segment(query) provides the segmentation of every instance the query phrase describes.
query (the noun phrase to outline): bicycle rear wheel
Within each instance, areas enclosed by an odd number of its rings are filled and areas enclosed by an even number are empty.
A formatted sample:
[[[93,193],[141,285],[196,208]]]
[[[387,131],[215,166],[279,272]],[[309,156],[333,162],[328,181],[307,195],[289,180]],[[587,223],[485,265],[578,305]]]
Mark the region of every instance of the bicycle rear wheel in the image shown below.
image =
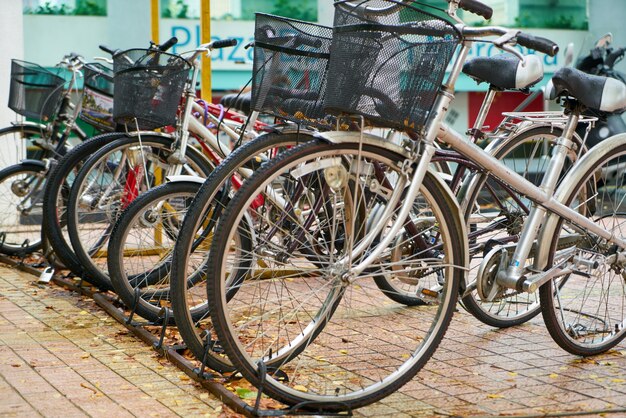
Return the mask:
[[[463,306],[480,321],[488,325],[501,328],[519,325],[538,315],[541,310],[538,292],[530,293],[504,291],[490,301],[483,300],[478,294],[477,285],[478,280],[488,281],[492,280],[499,262],[500,248],[513,253],[522,230],[531,202],[491,175],[477,172],[471,180],[471,188],[462,204],[469,230],[471,261],[470,279],[465,293],[460,300]],[[562,132],[560,128],[545,126],[539,126],[510,136],[493,152],[493,156],[502,161],[507,167],[539,186],[551,157],[553,147]],[[566,164],[561,175],[565,175],[576,159],[582,143],[578,138],[574,138],[576,146],[567,156]],[[532,254],[527,261],[528,265],[532,265]]]
[[[558,345],[572,354],[585,356],[603,353],[616,345],[626,337],[626,248],[620,248],[568,221],[560,219],[554,234],[550,234],[552,239],[548,267],[561,265],[572,273],[558,277],[540,287],[542,314],[548,331]],[[626,135],[620,135],[611,141],[593,148],[585,159],[594,164],[581,164],[581,169],[569,176],[564,188],[567,192],[559,194],[563,202],[617,237],[626,238]],[[575,243],[562,249],[562,236]]]
[[[328,144],[321,141],[312,141],[282,154],[258,170],[234,197],[224,212],[216,229],[208,260],[207,295],[214,327],[220,341],[234,365],[247,379],[273,397],[291,405],[305,402],[304,409],[343,410],[367,405],[397,390],[415,375],[430,357],[443,337],[454,311],[462,269],[455,268],[464,264],[460,220],[451,209],[456,206],[453,198],[444,192],[445,187],[429,172],[414,203],[411,221],[423,226],[410,238],[424,248],[403,264],[409,269],[420,270],[423,286],[441,285],[442,291],[428,305],[408,307],[391,301],[376,286],[372,277],[388,270],[390,262],[385,253],[361,276],[348,278],[343,274],[352,249],[364,241],[372,222],[385,222],[371,210],[376,205],[386,203],[393,186],[402,194],[406,182],[400,168],[406,157],[385,147],[368,144]]]

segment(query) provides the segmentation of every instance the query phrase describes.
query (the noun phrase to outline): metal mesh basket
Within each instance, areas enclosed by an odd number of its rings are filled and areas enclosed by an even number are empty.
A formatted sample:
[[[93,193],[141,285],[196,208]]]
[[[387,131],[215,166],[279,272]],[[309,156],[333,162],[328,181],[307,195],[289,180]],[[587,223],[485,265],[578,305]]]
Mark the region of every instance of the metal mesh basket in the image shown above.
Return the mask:
[[[343,0],[335,2],[335,24],[329,69],[328,91],[333,91],[326,98],[326,110],[332,113],[361,114],[379,126],[416,129],[425,124],[433,105],[447,67],[460,40],[460,34],[451,23],[433,14],[394,0]]]
[[[113,57],[114,63],[114,99],[113,118],[118,123],[128,124],[130,128],[135,128],[135,118],[140,129],[150,130],[165,126],[174,124],[176,120],[177,110],[191,66],[188,61],[178,56],[157,51],[142,49],[132,49],[117,54]]]
[[[110,131],[115,130],[115,123],[113,120],[113,70],[99,63],[88,63],[83,67],[84,83],[80,119],[101,130]]]
[[[9,102],[8,106],[17,113],[27,117],[46,121],[52,117],[56,112],[63,95],[63,88],[65,83],[65,79],[34,63],[13,59],[11,65],[11,77],[9,97]]]
[[[325,126],[330,125],[323,107],[326,88],[330,45],[332,40],[332,28],[301,21],[260,13],[256,14],[251,110],[270,114],[280,118],[310,125]]]

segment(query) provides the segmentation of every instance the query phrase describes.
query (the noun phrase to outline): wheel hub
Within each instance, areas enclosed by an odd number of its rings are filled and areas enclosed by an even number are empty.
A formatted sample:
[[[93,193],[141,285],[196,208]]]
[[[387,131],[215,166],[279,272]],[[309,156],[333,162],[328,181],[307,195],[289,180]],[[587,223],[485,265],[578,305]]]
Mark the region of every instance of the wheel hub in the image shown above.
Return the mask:
[[[29,185],[24,181],[22,180],[16,180],[18,181],[14,181],[11,185],[11,190],[13,194],[19,197],[23,197],[27,195],[30,189]]]
[[[485,256],[478,270],[476,279],[477,291],[481,300],[490,302],[495,300],[497,296],[508,290],[497,283],[497,276],[500,271],[505,271],[508,260],[508,252],[503,248],[494,248]]]

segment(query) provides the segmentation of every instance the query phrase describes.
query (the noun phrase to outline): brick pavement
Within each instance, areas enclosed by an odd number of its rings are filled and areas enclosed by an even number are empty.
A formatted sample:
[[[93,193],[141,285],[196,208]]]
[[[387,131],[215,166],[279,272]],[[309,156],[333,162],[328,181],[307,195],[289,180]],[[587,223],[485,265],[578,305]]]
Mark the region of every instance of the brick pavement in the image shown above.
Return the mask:
[[[128,333],[126,329],[97,307],[92,301],[55,286],[37,286],[32,276],[1,266],[0,271],[0,416],[94,417],[167,416],[218,416],[223,409],[222,404],[167,361],[156,356],[154,351]]]
[[[180,371],[155,355],[152,349],[128,334],[125,328],[109,317],[89,300],[55,286],[37,286],[30,275],[0,266],[0,412],[0,416],[192,416],[209,416],[230,415],[218,401],[191,381]],[[564,416],[587,412],[592,416],[626,416],[626,343],[606,354],[592,359],[583,359],[567,354],[552,342],[540,318],[514,329],[496,330],[482,324],[461,310],[455,316],[451,328],[433,358],[417,377],[397,393],[372,406],[355,411],[356,416],[372,417],[459,416],[542,416],[560,413]]]

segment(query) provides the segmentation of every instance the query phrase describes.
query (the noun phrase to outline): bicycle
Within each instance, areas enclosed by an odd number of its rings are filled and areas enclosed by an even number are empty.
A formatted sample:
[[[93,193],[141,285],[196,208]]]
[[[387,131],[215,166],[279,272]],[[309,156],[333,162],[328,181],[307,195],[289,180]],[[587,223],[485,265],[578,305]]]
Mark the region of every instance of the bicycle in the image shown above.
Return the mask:
[[[84,60],[76,54],[69,54],[57,65],[57,75],[35,64],[13,59],[9,107],[21,115],[40,120],[45,123],[21,122],[1,131],[3,135],[12,136],[15,145],[8,147],[14,150],[3,154],[7,159],[3,162],[12,164],[0,169],[0,181],[3,192],[3,206],[7,215],[0,226],[1,236],[0,251],[10,255],[27,255],[41,247],[40,233],[42,193],[48,169],[55,159],[67,153],[69,136],[74,134],[82,141],[87,136],[76,124],[79,107],[74,103],[78,79],[82,76],[81,71],[85,66]],[[64,72],[71,74],[68,81],[62,76]],[[95,126],[103,131],[110,130],[105,126]]]
[[[152,197],[145,195],[140,201],[136,201],[120,219],[115,228],[109,246],[108,255],[109,271],[119,293],[128,306],[133,306],[136,313],[151,320],[157,320],[162,307],[172,305],[177,326],[188,348],[212,369],[224,371],[232,367],[221,351],[207,320],[208,312],[205,293],[201,291],[206,273],[206,254],[212,231],[229,198],[229,179],[235,182],[234,191],[240,186],[239,176],[247,179],[246,171],[248,167],[259,166],[254,160],[267,161],[262,153],[277,147],[291,146],[302,140],[300,135],[281,135],[279,131],[274,135],[262,136],[236,151],[210,175],[191,206],[188,201],[198,188],[191,185],[172,186],[164,186]],[[147,248],[152,248],[154,232],[150,228],[154,226],[143,219],[146,214],[153,216],[155,206],[164,200],[168,206],[169,199],[176,199],[183,207],[164,211],[163,218],[156,216],[156,224],[167,230],[170,226],[165,226],[171,215],[177,219],[167,240],[159,235],[158,247],[163,251],[158,257],[158,263],[148,255],[142,258],[142,252],[134,250],[138,243],[146,243]],[[504,124],[497,141],[491,144],[500,157],[538,133],[544,135],[550,133],[547,115],[540,119],[535,115],[543,129],[538,132],[520,129],[520,143],[509,141],[517,132],[508,124]],[[386,277],[381,277],[377,284],[389,298],[407,304],[423,304],[428,298],[416,291],[402,289]],[[486,99],[481,112],[482,118],[476,122],[475,138],[495,95],[495,89]],[[282,18],[274,17],[278,22],[269,21],[269,16],[262,15],[263,21],[256,26],[266,30],[282,23]],[[169,278],[169,249],[176,235],[178,238]],[[533,83],[538,77],[536,68],[528,73],[529,77],[520,88]],[[441,162],[460,161],[443,152],[438,156]],[[513,319],[518,323],[529,318],[519,316]],[[512,325],[511,321],[500,320],[500,324]],[[532,316],[539,313],[538,304],[533,311]],[[178,226],[184,214],[183,227]],[[458,173],[457,183],[463,174]],[[552,127],[553,131],[560,128]]]
[[[186,83],[184,104],[181,116],[177,123],[177,131],[172,135],[162,135],[172,142],[171,149],[158,151],[164,155],[150,155],[145,133],[136,134],[123,141],[119,140],[94,154],[82,167],[74,182],[68,198],[68,234],[76,257],[89,277],[107,288],[112,287],[106,269],[106,244],[117,217],[140,193],[165,181],[166,177],[175,177],[181,174],[199,174],[204,178],[230,151],[230,144],[226,144],[211,131],[216,129],[234,142],[255,137],[254,131],[246,131],[240,115],[224,111],[211,104],[202,105],[194,101],[198,69],[196,57],[215,48],[232,46],[232,40],[204,44],[193,51],[190,60],[185,60],[175,55],[160,55],[163,62],[185,62],[194,69],[189,80],[185,72],[183,79]],[[178,95],[171,95],[169,108],[160,109],[158,118],[164,118],[158,124],[176,122],[176,107],[178,103]],[[145,118],[154,117],[154,112],[147,114],[150,109],[142,110],[140,102],[132,105],[129,115],[143,114]],[[206,156],[202,158],[196,148],[187,144],[191,133]],[[116,55],[116,61],[126,62],[129,54],[137,52],[131,51]],[[251,121],[246,122],[255,128],[264,126],[259,122]],[[132,56],[130,61],[136,62],[146,58]],[[161,93],[152,89],[148,96]],[[206,120],[206,125],[201,122],[202,117]],[[239,119],[235,121],[226,117]],[[199,113],[198,119],[194,114]]]
[[[413,147],[400,148],[377,138],[355,133],[324,133],[321,140],[302,145],[284,153],[257,171],[232,199],[215,231],[206,270],[217,273],[208,277],[207,292],[213,326],[221,344],[237,370],[266,393],[290,405],[336,410],[368,404],[398,389],[420,369],[438,345],[451,318],[460,280],[468,266],[469,243],[453,197],[429,169],[437,137],[534,202],[515,251],[504,246],[482,262],[493,266],[478,278],[477,286],[486,302],[509,291],[533,291],[541,285],[555,286],[554,292],[541,290],[542,301],[565,288],[573,273],[590,275],[605,261],[620,273],[624,241],[580,214],[585,208],[570,209],[560,202],[586,202],[592,185],[604,184],[589,180],[605,162],[626,152],[623,135],[616,137],[582,157],[563,180],[555,199],[552,195],[583,106],[599,105],[601,111],[617,111],[626,104],[617,97],[592,93],[583,86],[586,78],[569,69],[558,71],[559,94],[578,98],[564,100],[569,120],[555,148],[540,189],[441,123],[453,96],[455,82],[473,40],[496,34],[495,46],[510,51],[513,42],[554,54],[556,46],[548,41],[499,27],[468,28],[458,19],[454,25],[414,7],[393,0],[387,9],[377,10],[366,1],[354,5],[340,0],[336,9],[341,21],[333,41],[329,87],[343,92],[327,99],[326,107],[373,119],[377,124],[405,129],[417,141]],[[412,258],[412,269],[419,272],[421,280],[429,280],[443,288],[430,306],[386,308],[372,288],[371,276],[378,274],[396,237],[411,224],[419,233],[410,236],[420,250]],[[585,348],[586,355],[605,350],[625,337],[618,313],[606,322],[617,325],[616,333],[581,326],[601,342],[567,339],[571,350]],[[403,91],[398,83],[375,78],[379,75],[397,74],[398,68],[383,71],[379,65],[389,63],[389,53],[397,58],[390,64],[417,64],[414,91]],[[355,359],[336,355],[336,347],[350,343],[349,330],[368,334],[376,343]],[[283,209],[273,206],[274,215],[268,218],[249,205],[259,194],[266,197],[276,191],[291,204]],[[408,53],[392,43],[424,35],[414,46],[423,48],[420,55],[439,58],[428,66],[429,71],[420,71],[421,60],[407,60]],[[262,280],[259,262],[272,268],[297,271],[287,280]],[[561,217],[575,222],[577,233],[560,234],[545,226]],[[487,7],[473,0],[449,3],[448,15],[455,17],[457,6],[484,14]],[[576,246],[604,244],[605,256],[593,255]],[[590,78],[599,87],[608,83],[621,93],[626,87],[601,78]],[[450,59],[453,69],[441,88],[437,86]],[[544,272],[550,253],[559,261]],[[377,81],[382,94],[371,93],[371,80]],[[368,324],[357,325],[355,314],[365,315]],[[558,318],[555,311],[543,308],[544,317]],[[529,255],[534,258],[533,267],[524,275]],[[369,358],[379,366],[376,370],[363,365]],[[535,233],[543,221],[543,235],[535,241]],[[334,202],[325,213],[324,198]],[[556,214],[542,221],[547,210]],[[248,221],[256,216],[261,221],[259,225]],[[553,333],[563,340],[568,332]],[[371,211],[375,203],[383,209]],[[459,53],[452,59],[459,43]],[[388,103],[400,104],[390,109]]]
[[[256,57],[253,80],[254,90],[261,93],[250,98],[253,118],[260,112],[272,114],[284,123],[264,128],[286,137],[283,141],[274,139],[274,134],[261,135],[248,142],[257,144],[256,150],[271,151],[265,156],[257,153],[246,158],[246,167],[240,167],[239,173],[231,177],[234,187],[239,187],[241,183],[264,159],[273,157],[282,148],[306,141],[302,137],[310,138],[311,132],[283,121],[290,121],[308,124],[317,120],[315,101],[321,102],[326,78],[320,77],[327,63],[332,29],[309,23],[259,14],[256,20],[260,35],[255,45]],[[169,293],[169,253],[187,205],[204,180],[197,179],[175,179],[143,196],[128,207],[114,227],[108,251],[108,262],[111,279],[122,300],[140,315],[152,320],[157,320],[158,311],[164,306],[170,306],[171,300]],[[300,77],[291,70],[293,62],[286,66],[283,57],[286,50],[292,57],[299,56],[299,66],[307,68]],[[282,98],[290,94],[304,99],[306,106],[300,107],[299,103],[294,103]],[[248,145],[243,145],[231,153],[229,149],[223,153],[229,157],[224,161],[232,161],[242,148],[249,149]],[[293,87],[279,86],[276,80],[284,81],[290,77]],[[259,56],[260,48],[266,53]],[[274,108],[279,102],[281,108]]]

